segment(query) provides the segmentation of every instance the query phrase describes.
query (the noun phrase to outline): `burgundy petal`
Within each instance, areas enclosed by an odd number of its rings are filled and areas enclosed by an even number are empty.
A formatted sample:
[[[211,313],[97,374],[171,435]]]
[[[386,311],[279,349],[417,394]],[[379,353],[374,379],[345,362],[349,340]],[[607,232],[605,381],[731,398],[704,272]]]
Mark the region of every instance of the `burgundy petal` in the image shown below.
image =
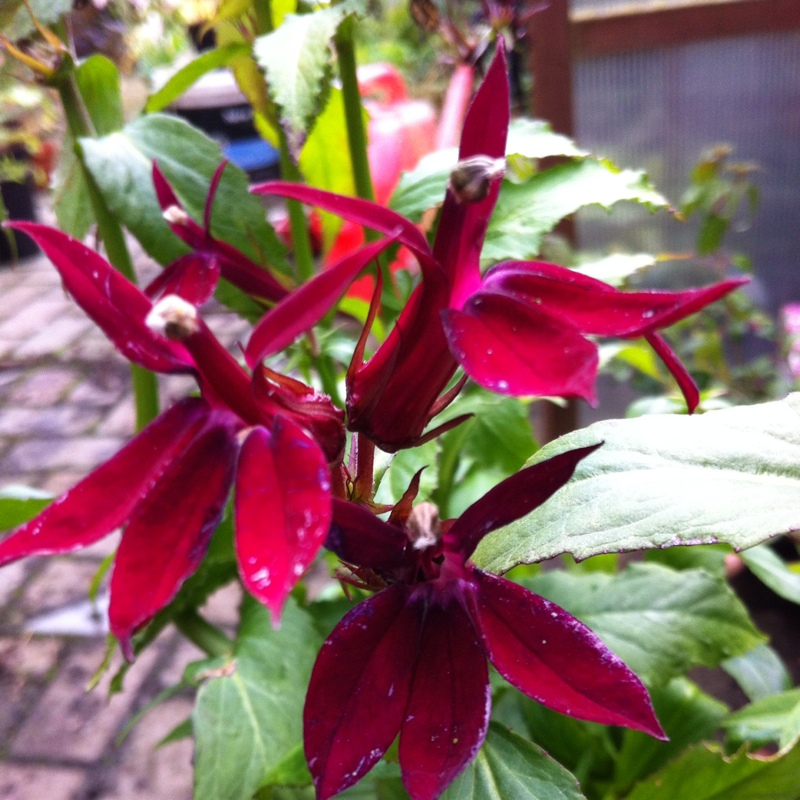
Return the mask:
[[[188,446],[179,453],[137,507],[124,531],[112,573],[109,617],[111,630],[118,639],[126,658],[132,659],[131,635],[173,599],[182,584],[197,568],[205,555],[210,538],[222,514],[232,481],[238,442],[227,415],[216,413]]]
[[[306,284],[295,290],[264,316],[253,331],[245,352],[247,363],[252,367],[266,357],[282,350],[299,335],[312,327],[328,313],[355,278],[384,250],[393,243],[394,238],[390,237],[362,248],[321,273]]]
[[[213,405],[231,410],[247,423],[252,425],[259,424],[271,425],[274,413],[280,409],[265,399],[257,400],[252,389],[251,377],[222,344],[198,315],[197,320],[198,332],[188,335],[182,342],[193,357],[198,371],[198,379],[202,387],[204,397]]]
[[[304,733],[305,753],[319,800],[326,800],[360,780],[380,759],[396,737],[405,713],[421,622],[419,606],[407,606],[408,588],[402,584],[396,584],[360,603],[345,616],[322,647],[313,670],[304,708]]]
[[[383,450],[393,452],[416,444],[430,420],[432,409],[456,371],[458,365],[450,351],[440,319],[441,310],[446,307],[449,286],[441,272],[429,274],[414,291],[389,335],[372,358],[365,364],[354,369],[352,365],[347,377],[347,398],[348,426],[351,431],[363,432]]]
[[[371,511],[363,506],[345,500],[333,499],[333,522],[325,546],[346,563],[387,572],[411,565],[412,561],[408,553],[410,543],[408,538],[400,529],[381,520]]]
[[[480,541],[485,535],[526,515],[546,501],[571,478],[578,463],[601,446],[601,443],[568,451],[526,468],[501,482],[466,510],[452,525],[444,537],[448,549],[458,551],[466,561],[471,555]]]
[[[479,625],[484,645],[491,661],[503,677],[524,693],[553,710],[575,717],[608,725],[619,725],[639,730],[661,739],[666,738],[655,716],[647,690],[635,674],[588,628],[555,604],[505,579],[474,569],[474,615]]]
[[[330,476],[324,455],[312,437],[302,428],[284,417],[277,416],[270,435],[264,428],[253,428],[245,441],[239,458],[235,497],[236,547],[240,573],[247,590],[269,608],[276,626],[286,598],[315,557],[329,531],[331,519]]]
[[[476,755],[485,737],[491,708],[491,693],[485,655],[473,624],[460,602],[452,597],[448,600],[435,593],[437,589],[429,584],[420,586],[412,596],[425,616],[408,705],[400,736],[399,753],[403,782],[411,800],[435,800]]]
[[[408,219],[387,208],[362,199],[349,197],[297,184],[279,181],[271,181],[251,187],[251,191],[257,194],[279,196],[297,200],[324,210],[388,236],[397,236],[397,241],[411,250],[420,261],[423,267],[431,266],[438,268],[432,259],[430,249],[422,232]]]
[[[487,197],[477,202],[459,202],[452,191],[448,188],[440,219],[433,251],[434,257],[438,261],[453,284],[453,306],[460,306],[478,286],[480,280],[479,259],[487,227],[500,190],[501,180],[499,176],[492,181]],[[503,46],[498,46],[494,59],[467,112],[459,152],[459,161],[480,155],[495,159],[504,159],[509,119],[510,102],[506,60]]]
[[[287,294],[287,290],[263,267],[250,259],[234,247],[220,240],[213,238],[205,229],[186,214],[182,219],[174,218],[167,220],[172,232],[193,249],[217,257],[223,277],[250,295],[276,303]],[[152,175],[157,197],[163,211],[173,208],[184,210],[178,198],[155,162],[153,162]],[[215,183],[221,176],[222,165],[214,174],[210,191],[216,191]]]
[[[692,414],[699,404],[700,398],[698,388],[691,376],[662,336],[656,333],[651,333],[645,337],[676,380],[687,404],[688,412]]]
[[[581,397],[593,403],[595,399],[595,381],[598,360],[596,347],[566,323],[510,297],[480,291],[470,298],[462,311],[450,308],[442,312],[442,320],[452,353],[470,377],[482,386],[494,392],[519,396],[525,395]]]
[[[733,279],[702,288],[676,292],[658,291],[623,292],[602,282],[568,269],[544,262],[505,262],[489,270],[483,280],[483,290],[506,294],[528,304],[534,304],[542,312],[553,316],[587,334],[636,338],[669,325],[697,311],[746,283],[748,279]]]
[[[125,357],[147,369],[159,372],[183,372],[192,370],[193,361],[180,343],[169,341],[153,332],[144,322],[152,307],[150,300],[136,287],[99,255],[81,243],[58,230],[34,223],[14,222],[9,226],[25,232],[38,244],[59,272],[66,288],[83,310],[104,332]]]
[[[507,74],[508,70],[505,49],[500,38],[497,49],[490,66],[467,111],[460,143],[459,160],[481,155],[497,158],[504,158],[510,112],[510,88]]]
[[[177,295],[193,305],[200,306],[207,302],[214,293],[220,277],[220,268],[218,260],[214,255],[200,252],[187,254],[178,258],[164,269],[145,289],[145,294],[154,302],[167,295]]]
[[[263,363],[255,368],[252,378],[252,388],[254,396],[260,403],[296,421],[311,433],[324,452],[329,464],[340,464],[346,442],[344,426],[344,412],[332,403],[330,397],[299,381],[269,369]]]
[[[208,406],[201,399],[188,399],[177,404],[156,419],[118,453],[48,507],[35,518],[19,528],[0,543],[0,565],[28,555],[60,554],[89,545],[110,533],[124,522],[163,473],[193,438],[209,412]]]

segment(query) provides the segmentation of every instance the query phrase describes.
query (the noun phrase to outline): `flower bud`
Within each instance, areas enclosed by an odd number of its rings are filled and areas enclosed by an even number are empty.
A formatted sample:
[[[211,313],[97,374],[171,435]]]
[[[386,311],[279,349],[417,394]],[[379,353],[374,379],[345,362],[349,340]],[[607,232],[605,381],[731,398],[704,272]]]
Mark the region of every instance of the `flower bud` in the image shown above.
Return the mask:
[[[199,320],[196,307],[177,295],[172,294],[164,297],[155,304],[145,319],[145,323],[150,329],[171,340],[183,340],[199,332],[200,328]]]
[[[185,223],[190,219],[187,213],[183,209],[176,205],[172,205],[165,209],[162,214],[163,218],[170,224],[180,225]]]
[[[458,162],[451,172],[450,187],[457,201],[471,203],[479,202],[487,197],[493,180],[504,173],[506,163],[504,158],[495,159],[485,156],[476,156]]]
[[[431,502],[422,502],[413,508],[406,523],[406,532],[415,550],[425,550],[438,544],[441,540],[441,523],[438,508]]]

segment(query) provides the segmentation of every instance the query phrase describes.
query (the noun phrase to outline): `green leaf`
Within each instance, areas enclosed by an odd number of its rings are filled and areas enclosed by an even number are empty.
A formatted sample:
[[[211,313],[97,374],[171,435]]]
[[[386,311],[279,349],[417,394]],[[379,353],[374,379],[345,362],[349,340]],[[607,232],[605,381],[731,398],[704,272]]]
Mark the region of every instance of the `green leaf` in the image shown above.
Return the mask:
[[[521,118],[511,121],[509,128],[506,149],[506,155],[519,155],[529,159],[539,159],[556,156],[571,157],[581,157],[588,156],[587,152],[577,147],[573,141],[564,135],[553,132],[551,125],[546,121],[535,119]]]
[[[714,252],[721,246],[723,238],[728,228],[730,220],[726,217],[710,213],[703,220],[700,227],[697,238],[697,250],[699,255],[707,255]]]
[[[655,191],[643,171],[621,170],[608,161],[585,158],[556,166],[539,173],[523,184],[504,182],[494,213],[490,222],[482,254],[482,261],[488,263],[504,260],[532,258],[538,254],[543,235],[553,229],[561,219],[588,205],[599,205],[607,209],[621,201],[635,201],[653,210],[669,206],[667,200]]]
[[[721,410],[698,416],[656,416],[601,422],[564,436],[538,451],[530,462],[540,462],[567,450],[604,441],[603,446],[580,462],[572,479],[548,501],[526,517],[484,538],[473,559],[480,567],[500,573],[519,563],[534,563],[569,551],[578,561],[602,553],[723,542],[739,550],[800,528],[800,394],[781,401]]]
[[[150,113],[161,111],[176,100],[201,77],[212,70],[228,65],[233,61],[250,55],[250,47],[243,43],[230,43],[216,48],[200,55],[175,73],[159,90],[150,95],[145,107],[145,112]]]
[[[200,688],[193,717],[196,744],[194,797],[198,800],[249,800],[267,775],[293,753],[302,741],[302,710],[312,665],[322,642],[309,616],[290,598],[284,611],[280,630],[272,630],[268,612],[248,596],[243,605],[241,626],[235,651],[232,673],[211,679]]]
[[[80,93],[98,136],[108,135],[122,128],[124,124],[119,72],[113,62],[101,55],[93,55],[76,67],[74,72]],[[89,196],[89,192],[72,136],[67,131],[60,152],[54,183],[54,208],[59,226],[65,232],[81,240],[86,236],[94,220],[94,215]]]
[[[438,440],[433,440],[420,446],[400,451],[392,458],[391,463],[376,493],[375,503],[395,504],[406,490],[416,472],[424,467],[420,482],[420,488],[417,500],[428,500],[436,485],[437,479],[435,466],[438,456],[440,444]]]
[[[626,800],[724,800],[797,800],[799,791],[797,778],[800,767],[800,747],[782,758],[772,759],[749,755],[743,751],[730,758],[725,757],[718,746],[696,746],[645,782],[637,785]]]
[[[174,742],[189,738],[191,737],[193,732],[191,718],[188,718],[177,725],[156,743],[156,748],[160,748]]]
[[[445,517],[457,517],[470,505],[495,485],[518,470],[536,449],[526,403],[516,398],[500,397],[477,387],[470,387],[444,412],[434,420],[437,425],[464,414],[474,414],[471,418],[443,436],[440,441],[442,450],[439,462],[438,488],[434,499]]]
[[[104,56],[95,54],[89,57],[76,68],[75,75],[80,93],[98,136],[103,136],[121,129],[124,124],[124,120],[119,72],[114,63]]]
[[[585,797],[581,794],[576,778],[549,756],[539,747],[496,723],[492,723],[483,746],[475,759],[441,796],[441,800],[581,800]]]
[[[677,571],[655,564],[632,564],[624,572],[616,574],[547,571],[524,581],[529,588],[561,606],[588,626],[647,684],[662,684],[696,666],[714,667],[726,658],[746,652],[764,640],[751,621],[745,608],[724,580],[700,570]]]
[[[36,31],[30,15],[21,0],[4,0],[0,9],[0,30],[10,41],[14,42],[31,35]],[[29,0],[29,4],[34,15],[39,22],[44,25],[50,25],[58,21],[62,15],[68,13],[72,7],[72,0]]]
[[[454,147],[439,150],[424,156],[413,170],[403,174],[390,201],[390,206],[397,212],[417,221],[425,211],[442,203],[451,172],[458,159],[458,149]],[[518,156],[526,160],[535,160],[552,156],[582,157],[588,154],[580,150],[567,137],[553,132],[548,123],[540,120],[520,119],[511,121],[505,154],[510,158]],[[506,190],[505,182],[502,191]]]
[[[418,222],[424,212],[439,205],[443,202],[451,171],[457,162],[458,154],[457,147],[435,151],[422,157],[414,170],[402,174],[397,186],[390,199],[389,206],[398,213]]]
[[[299,163],[300,169],[309,185],[335,193],[353,196],[355,192],[348,144],[347,131],[342,92],[338,89],[331,89],[328,101],[308,137],[300,155]],[[332,243],[342,224],[341,218],[327,212],[320,212],[323,228],[323,238],[327,249]],[[366,112],[364,118],[366,123]]]
[[[584,262],[575,267],[575,271],[617,287],[622,287],[633,277],[655,264],[656,260],[653,255],[645,253],[630,254],[620,253],[613,253],[597,260]]]
[[[774,742],[778,743],[780,755],[789,752],[800,740],[800,687],[795,689],[766,697],[730,715],[722,724],[727,730],[729,739],[736,743],[749,742],[759,746]]]
[[[30,487],[14,484],[0,488],[0,530],[10,530],[32,519],[53,501],[53,496],[46,492]]]
[[[731,548],[725,545],[706,545],[691,547],[678,547],[659,550],[650,550],[645,553],[645,561],[662,564],[676,570],[687,569],[701,569],[720,577],[724,577],[726,573],[725,564],[726,556],[731,554]]]
[[[742,655],[727,660],[721,665],[724,670],[736,680],[740,687],[751,701],[759,700],[786,690],[791,687],[791,678],[780,656],[767,644],[762,644]]]
[[[311,784],[312,778],[307,765],[302,743],[300,743],[292,750],[277,764],[269,771],[262,781],[261,786],[277,785],[306,786]]]
[[[634,783],[647,777],[690,746],[713,736],[728,711],[724,704],[704,693],[693,682],[683,679],[675,679],[665,686],[651,689],[651,697],[658,719],[670,739],[664,743],[637,731],[625,730],[616,763],[614,782],[615,788],[624,790]]]
[[[800,574],[793,573],[783,559],[767,545],[761,545],[742,552],[741,557],[747,566],[764,584],[781,597],[791,602],[800,604]]]
[[[59,227],[66,233],[78,239],[83,239],[92,225],[94,218],[85,178],[78,158],[75,152],[75,143],[71,135],[67,132],[63,140],[54,177],[53,195],[53,205]]]
[[[609,775],[613,765],[607,745],[607,729],[598,724],[576,719],[553,711],[527,697],[508,685],[505,685],[496,692],[497,698],[493,703],[492,718],[512,729],[523,733],[570,771],[580,776],[582,782],[591,774]]]
[[[270,95],[280,110],[281,122],[285,130],[291,152],[299,154],[307,135],[321,111],[331,75],[331,42],[343,20],[354,13],[363,13],[363,3],[359,0],[346,0],[341,4],[324,8],[305,15],[286,15],[281,26],[273,32],[257,38],[254,44],[254,54],[258,63],[265,72]]]
[[[190,215],[201,221],[211,176],[224,158],[217,143],[181,119],[163,114],[153,114],[139,118],[125,127],[123,131],[95,140],[82,138],[81,143],[87,165],[111,209],[139,240],[150,255],[162,264],[169,263],[188,249],[174,236],[163,219],[151,180],[152,161],[156,160]],[[284,252],[266,218],[260,200],[249,193],[246,175],[232,164],[224,172],[215,200],[212,218],[212,232],[260,263],[269,263],[285,271]]]

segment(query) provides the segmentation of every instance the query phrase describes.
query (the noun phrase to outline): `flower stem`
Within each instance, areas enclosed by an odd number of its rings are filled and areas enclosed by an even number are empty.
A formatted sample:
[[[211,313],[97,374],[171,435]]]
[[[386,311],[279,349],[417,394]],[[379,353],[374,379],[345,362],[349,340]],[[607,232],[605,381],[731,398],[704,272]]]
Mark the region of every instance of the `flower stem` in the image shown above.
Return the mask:
[[[287,200],[287,206],[290,222],[291,234],[297,277],[300,282],[304,282],[310,279],[314,273],[314,261],[307,221],[302,205],[297,200]],[[279,136],[280,170],[282,178],[287,181],[300,182],[302,177],[290,154],[287,136],[278,124]]]
[[[181,634],[211,657],[225,656],[233,650],[233,642],[221,631],[202,617],[197,611],[192,609],[182,613],[175,618],[174,622]]]
[[[253,4],[253,9],[255,14],[257,27],[259,35],[270,33],[274,29],[271,4],[271,0],[263,0]]]
[[[358,197],[374,201],[374,193],[367,153],[367,138],[363,120],[363,109],[357,79],[354,37],[355,18],[349,17],[341,23],[335,38],[335,47],[338,59],[339,74],[341,80],[349,150],[352,166],[354,182]],[[367,241],[375,241],[379,236],[374,231],[366,230]]]
[[[100,236],[104,244],[110,262],[124,277],[136,284],[136,276],[121,226],[108,207],[93,177],[85,164],[79,142],[79,138],[95,136],[95,130],[79,90],[72,62],[66,60],[51,82],[58,92],[63,106],[69,130],[74,142],[80,168],[86,184],[90,201]],[[159,414],[158,385],[156,375],[138,365],[130,364],[136,412],[136,429],[141,430]]]
[[[375,446],[373,442],[362,434],[358,434],[357,444],[358,448],[357,461],[357,473],[355,481],[356,491],[359,498],[368,499],[372,499],[374,475],[374,458]]]

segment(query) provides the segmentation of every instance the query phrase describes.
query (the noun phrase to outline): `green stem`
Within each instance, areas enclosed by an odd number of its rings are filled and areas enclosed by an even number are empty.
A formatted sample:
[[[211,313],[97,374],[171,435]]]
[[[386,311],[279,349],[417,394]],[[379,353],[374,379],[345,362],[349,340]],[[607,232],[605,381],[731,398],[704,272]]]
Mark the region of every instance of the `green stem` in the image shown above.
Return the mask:
[[[349,151],[351,160],[355,187],[358,197],[373,201],[375,199],[367,153],[367,138],[363,118],[363,108],[357,80],[354,35],[355,19],[349,16],[341,24],[335,38],[335,45],[342,88]],[[367,230],[367,240],[372,241],[378,238],[378,233]]]
[[[52,81],[61,99],[70,133],[75,143],[76,152],[100,235],[110,262],[122,275],[135,284],[136,276],[121,226],[108,207],[93,177],[85,164],[79,143],[80,137],[91,137],[97,135],[80,93],[72,63],[66,61]],[[130,365],[135,403],[137,431],[142,429],[159,414],[158,384],[156,375],[135,364]]]
[[[341,24],[334,40],[342,89],[348,144],[354,182],[357,197],[371,201],[375,201],[367,148],[367,135],[364,124],[363,106],[358,84],[355,50],[355,17],[348,17]],[[391,305],[394,292],[394,284],[389,269],[386,255],[382,254],[377,260],[383,277],[383,306]],[[364,234],[367,242],[374,242],[380,238],[380,234],[366,227]]]
[[[174,621],[180,633],[211,657],[225,656],[231,653],[233,648],[233,642],[221,631],[202,617],[194,610],[188,610],[177,616]]]
[[[287,200],[287,206],[290,222],[292,243],[298,280],[304,282],[310,279],[314,273],[314,262],[307,220],[301,203],[294,200]],[[297,182],[301,181],[301,176],[290,154],[286,136],[279,125],[279,146],[281,175],[284,180]]]
[[[335,369],[332,358],[323,354],[315,360],[315,365],[325,393],[330,397],[332,402],[339,407],[343,406],[339,391],[338,383],[336,379]]]
[[[261,0],[253,5],[256,17],[257,30],[259,35],[263,35],[272,32],[274,28],[271,4],[271,0]]]

